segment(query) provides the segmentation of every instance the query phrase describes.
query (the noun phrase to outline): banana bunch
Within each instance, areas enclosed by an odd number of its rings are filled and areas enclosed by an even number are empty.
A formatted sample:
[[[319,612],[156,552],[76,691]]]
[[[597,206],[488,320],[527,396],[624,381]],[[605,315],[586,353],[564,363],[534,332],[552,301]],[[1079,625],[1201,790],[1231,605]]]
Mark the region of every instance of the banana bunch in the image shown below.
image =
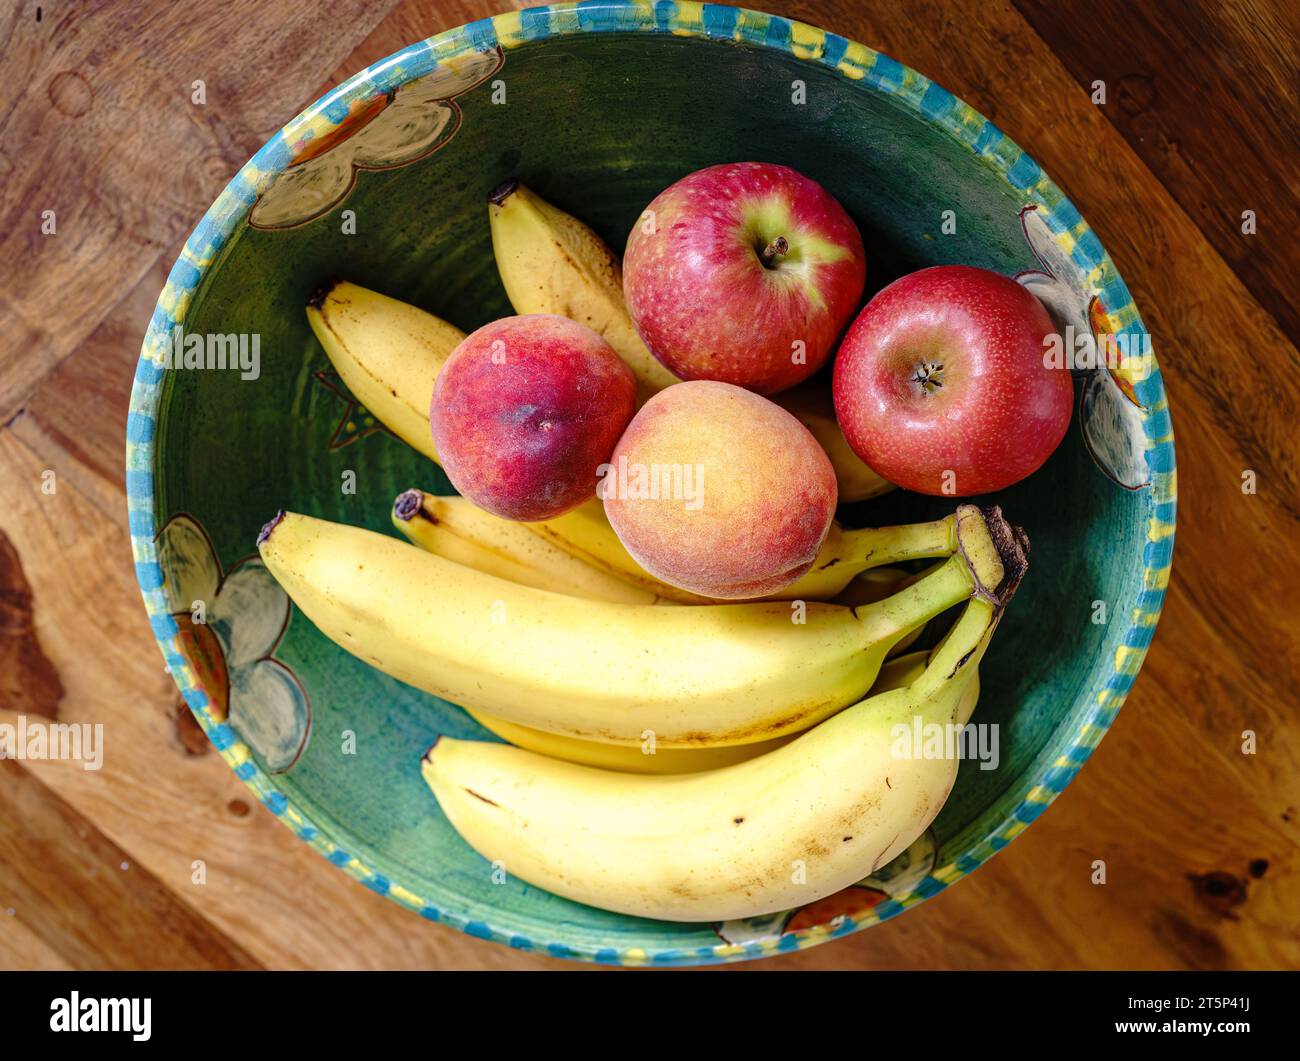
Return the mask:
[[[963,505],[957,510],[957,552],[903,590],[861,608],[797,601],[666,607],[592,600],[541,590],[468,568],[385,535],[292,513],[278,515],[258,537],[262,560],[303,613],[334,642],[394,677],[463,706],[532,728],[612,744],[639,745],[648,731],[664,749],[747,744],[804,730],[866,694],[891,648],[935,616],[974,595],[989,596],[1004,579],[1002,545],[1013,533],[998,511]]]
[[[949,795],[959,766],[956,759],[898,756],[895,727],[958,723],[992,630],[1014,586],[1014,575],[995,595],[974,597],[920,675],[901,687],[878,693],[831,717],[789,743],[744,762],[677,776],[649,776],[592,768],[507,745],[440,738],[425,755],[421,772],[449,820],[471,847],[516,877],[569,899],[635,916],[686,922],[719,921],[778,912],[815,901],[862,879],[904,850],[929,826]]]

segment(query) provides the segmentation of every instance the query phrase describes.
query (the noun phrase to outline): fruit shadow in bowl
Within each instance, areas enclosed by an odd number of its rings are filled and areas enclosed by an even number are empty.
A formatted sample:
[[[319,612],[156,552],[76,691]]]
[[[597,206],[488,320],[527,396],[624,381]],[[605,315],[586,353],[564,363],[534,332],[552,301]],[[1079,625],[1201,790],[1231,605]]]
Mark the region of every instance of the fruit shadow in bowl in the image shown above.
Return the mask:
[[[318,285],[342,277],[423,307],[468,331],[512,311],[494,269],[486,213],[486,192],[513,175],[620,247],[647,202],[681,175],[718,162],[751,159],[788,164],[824,184],[859,224],[869,256],[868,294],[909,269],[953,262],[1039,276],[1058,313],[1108,320],[1130,336],[1146,335],[1121,280],[1086,225],[1035,164],[960,101],[884,56],[817,30],[751,12],[606,3],[501,16],[419,44],[339,89],[260,152],[197,230],[160,300],[138,373],[127,449],[132,528],[145,597],[170,666],[202,724],[237,772],[297,834],[360,881],[435,920],[518,947],[606,962],[692,965],[796,950],[889,918],[958,880],[1025,828],[1073,776],[1120,706],[1155,627],[1172,548],[1173,454],[1162,385],[1153,370],[1128,393],[1105,370],[1076,379],[1084,408],[1054,458],[1032,478],[994,498],[1033,541],[1032,566],[985,662],[976,721],[1000,724],[999,769],[964,763],[953,795],[926,838],[862,885],[797,912],[717,926],[643,921],[576,905],[492,871],[451,829],[420,777],[419,755],[437,734],[493,739],[458,708],[383,676],[323,638],[248,560],[258,528],[280,507],[390,533],[389,505],[406,487],[451,492],[441,471],[384,431],[333,374],[302,312]],[[257,378],[231,371],[161,370],[177,321],[188,335],[257,335]],[[897,494],[853,507],[848,521],[879,524],[943,515],[956,501]],[[394,148],[385,114],[399,120],[405,92],[446,117],[421,143]],[[200,589],[219,603],[208,635],[183,618]],[[382,147],[397,155],[340,179],[337,152],[368,159]],[[791,102],[794,83],[803,82],[805,104]],[[495,82],[505,85],[506,104],[493,103]]]

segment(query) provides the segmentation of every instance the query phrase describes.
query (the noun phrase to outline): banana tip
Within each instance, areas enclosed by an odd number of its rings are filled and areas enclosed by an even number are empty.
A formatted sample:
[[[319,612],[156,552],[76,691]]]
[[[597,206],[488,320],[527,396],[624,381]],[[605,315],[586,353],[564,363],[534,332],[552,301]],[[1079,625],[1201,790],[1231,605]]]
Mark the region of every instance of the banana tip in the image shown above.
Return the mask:
[[[393,510],[394,517],[404,522],[408,521],[413,518],[420,509],[423,501],[423,493],[417,489],[409,489],[398,496],[394,501]]]
[[[508,197],[515,192],[519,185],[519,179],[512,177],[497,185],[488,195],[488,199],[490,203],[497,206],[501,206]]]
[[[259,546],[268,540],[274,530],[283,520],[286,514],[284,510],[280,510],[272,519],[263,525],[257,537],[257,545]]]
[[[432,754],[443,737],[443,734],[438,734],[423,754],[420,762],[425,763],[429,762]]]
[[[320,309],[330,294],[338,285],[340,281],[336,280],[329,280],[317,286],[307,300],[307,305],[309,308]]]

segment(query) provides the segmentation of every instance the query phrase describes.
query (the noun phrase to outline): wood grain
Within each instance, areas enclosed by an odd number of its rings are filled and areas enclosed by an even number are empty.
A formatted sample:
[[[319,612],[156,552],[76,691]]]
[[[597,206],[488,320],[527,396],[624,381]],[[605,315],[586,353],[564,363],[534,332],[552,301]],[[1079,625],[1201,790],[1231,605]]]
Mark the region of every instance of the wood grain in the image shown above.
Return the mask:
[[[1075,19],[1070,7],[1037,0],[1013,0],[1017,8],[1058,57],[1073,79],[1090,93],[1095,80],[1106,83],[1105,113],[1129,146],[1155,174],[1258,301],[1290,336],[1300,335],[1300,311],[1294,299],[1295,259],[1291,236],[1300,230],[1300,79],[1290,75],[1300,68],[1300,5],[1263,5],[1238,1],[1181,3],[1174,15],[1166,5],[1138,5],[1112,0],[1093,3],[1087,19]],[[1248,209],[1256,214],[1257,235],[1244,235],[1242,213]]]
[[[1091,763],[1047,815],[986,867],[915,912],[829,946],[742,968],[1268,968],[1300,966],[1300,727],[1296,726],[1299,480],[1294,462],[1298,396],[1289,291],[1295,169],[1268,104],[1298,84],[1293,12],[1282,3],[1197,4],[1185,20],[1084,3],[806,0],[765,6],[865,42],[926,73],[985,113],[1039,160],[1080,208],[1118,263],[1153,334],[1173,409],[1180,470],[1180,520],[1174,580],[1156,642],[1128,704]],[[103,722],[109,747],[104,770],[90,773],[67,763],[0,763],[0,797],[22,798],[27,824],[0,818],[0,967],[257,966],[276,968],[568,968],[427,924],[339,874],[272,819],[185,723],[135,591],[122,496],[121,445],[132,370],[149,311],[181,238],[244,156],[320,90],[415,39],[498,10],[496,0],[418,0],[395,7],[353,0],[346,6],[228,3],[214,13],[151,3],[47,5],[40,30],[27,4],[10,16],[0,66],[0,334],[0,521],[32,594],[31,630],[65,688],[60,720]],[[123,932],[86,911],[79,872],[117,858],[135,867],[110,898],[124,924],[155,918],[182,927],[176,940]],[[1250,194],[1261,201],[1259,234],[1249,243],[1229,224]],[[188,105],[188,81],[202,75],[223,105],[201,111]],[[60,236],[37,238],[43,201],[58,201]],[[1093,106],[1087,90],[1095,76],[1114,84],[1108,106]],[[132,198],[143,166],[162,199]],[[73,118],[86,93],[61,72],[80,71],[90,86],[90,109]],[[1240,753],[1244,729],[1258,734],[1258,755]],[[1257,472],[1258,494],[1241,493],[1244,470]],[[39,490],[46,469],[59,477],[55,496]],[[193,860],[205,860],[207,884],[192,884]],[[1095,859],[1106,861],[1107,884],[1091,883]],[[79,292],[77,313],[60,312],[68,290]]]
[[[245,969],[257,967],[250,955],[149,873],[131,864],[127,851],[110,842],[93,824],[55,797],[15,761],[0,760],[0,799],[11,817],[10,827],[0,831],[0,884],[21,923],[55,947],[76,968],[176,968]]]
[[[0,368],[0,421],[7,420],[28,388],[74,350],[128,288],[199,219],[195,206],[210,202],[227,179],[301,103],[325,71],[333,68],[393,4],[390,0],[341,0],[319,10],[313,5],[285,3],[271,11],[255,0],[210,4],[127,3],[86,0],[25,2],[5,5],[0,72],[0,260],[16,264],[0,289],[0,322],[9,348]],[[206,103],[193,103],[195,81],[203,81]],[[54,232],[42,232],[45,211],[53,211]],[[67,303],[76,291],[76,313]]]

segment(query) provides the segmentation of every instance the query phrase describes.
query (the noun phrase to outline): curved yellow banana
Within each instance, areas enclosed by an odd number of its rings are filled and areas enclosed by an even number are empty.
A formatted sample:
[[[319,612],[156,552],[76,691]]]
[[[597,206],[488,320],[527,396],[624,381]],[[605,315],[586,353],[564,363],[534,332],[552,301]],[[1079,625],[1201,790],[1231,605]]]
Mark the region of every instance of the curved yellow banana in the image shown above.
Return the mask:
[[[627,363],[637,377],[640,401],[679,380],[652,355],[640,338],[627,311],[622,288],[621,264],[617,255],[589,226],[545,201],[520,182],[512,179],[492,191],[488,204],[493,247],[501,280],[517,313],[552,313],[570,317],[600,333]],[[838,427],[827,383],[811,380],[792,391],[772,396],[772,400],[788,409],[807,426],[828,453],[836,472],[840,502],[862,501],[895,488],[854,454]]]
[[[550,205],[515,179],[498,186],[489,196],[488,207],[493,249],[501,279],[514,310],[520,314],[547,313],[569,317],[599,333],[631,368],[638,381],[638,395],[640,402],[679,380],[651,354],[637,334],[624,304],[620,261],[608,245],[586,224]]]
[[[875,604],[852,609],[817,602],[728,604],[684,608],[608,603],[537,590],[472,570],[393,538],[297,514],[279,514],[258,537],[263,562],[300,609],[328,638],[388,674],[457,703],[527,726],[610,743],[638,745],[648,729],[662,748],[751,743],[803,730],[862,696],[871,686],[889,650],[908,632],[975,593],[987,596],[1004,578],[1000,547],[1011,532],[998,513],[963,505],[959,510],[960,550],[912,586]]]
[[[416,545],[443,558],[522,585],[591,599],[632,604],[678,603],[659,597],[653,590],[596,568],[530,530],[527,524],[505,519],[484,511],[460,495],[440,496],[410,489],[397,497],[392,510],[392,524]]]
[[[393,526],[422,549],[499,578],[555,593],[632,605],[666,605],[719,603],[660,582],[637,566],[609,526],[600,507],[583,508],[561,520],[564,536],[543,524],[525,524],[492,515],[459,494],[437,495],[409,489],[393,502]],[[896,567],[875,567],[853,574],[862,563],[846,562],[833,578],[825,574],[805,578],[775,599],[822,599],[822,594],[847,607],[872,604],[916,580]],[[948,555],[956,548],[955,516],[938,522],[893,528],[892,547],[899,560]],[[892,654],[904,652],[919,635],[919,628],[899,642]],[[825,548],[819,562],[828,568],[839,561]],[[877,550],[871,562],[886,563],[891,553]],[[851,581],[832,598],[831,594],[846,576]]]
[[[897,567],[887,566],[867,570],[861,573],[839,594],[832,599],[833,603],[853,607],[875,603],[906,587],[919,578],[919,574],[911,574]]]
[[[435,379],[454,349],[466,335],[451,324],[421,309],[348,282],[338,282],[318,292],[305,310],[311,326],[336,371],[356,399],[398,437],[431,460],[438,461],[428,421]]]
[[[646,740],[641,747],[614,745],[568,737],[516,724],[481,711],[469,710],[469,714],[484,727],[514,746],[562,760],[592,767],[637,774],[683,774],[715,769],[760,756],[795,739],[793,735],[750,744],[700,749],[659,749]],[[884,664],[870,695],[909,685],[924,672],[929,653],[923,651],[897,657]],[[963,724],[974,710],[979,688],[977,673],[969,682],[958,712],[958,721]]]
[[[609,744],[577,738],[520,725],[482,711],[466,709],[473,718],[490,731],[515,746],[557,759],[602,769],[641,774],[682,774],[714,769],[749,759],[787,743],[793,736],[741,745],[698,748],[659,748],[646,740],[642,746]],[[644,751],[643,747],[654,747],[654,752]]]

